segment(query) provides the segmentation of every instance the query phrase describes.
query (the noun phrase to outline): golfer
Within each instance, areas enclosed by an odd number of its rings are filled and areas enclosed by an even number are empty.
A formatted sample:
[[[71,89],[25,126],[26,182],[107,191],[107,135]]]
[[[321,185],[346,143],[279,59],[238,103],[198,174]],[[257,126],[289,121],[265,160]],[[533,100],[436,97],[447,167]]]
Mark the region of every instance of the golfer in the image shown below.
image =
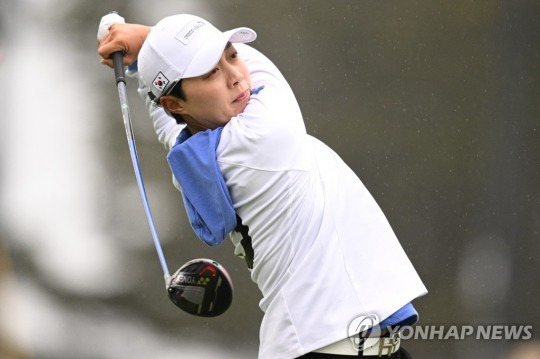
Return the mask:
[[[170,150],[167,156],[175,185],[180,189],[190,222],[197,236],[209,245],[215,245],[230,237],[235,247],[235,254],[245,258],[253,280],[262,292],[260,307],[265,313],[260,330],[259,359],[368,357],[383,355],[398,359],[411,357],[401,346],[397,335],[388,336],[396,327],[414,324],[419,317],[411,302],[427,291],[398,241],[384,214],[360,180],[332,149],[307,133],[299,106],[289,85],[275,65],[260,52],[245,44],[256,39],[255,31],[240,27],[223,33],[205,20],[193,15],[182,14],[167,17],[152,27],[133,24],[114,24],[97,51],[103,64],[111,66],[110,54],[120,50],[125,53],[124,61],[139,78],[139,92],[146,101],[158,139]],[[367,317],[373,326],[370,332],[357,323],[365,323]],[[334,119],[337,126],[342,119]]]

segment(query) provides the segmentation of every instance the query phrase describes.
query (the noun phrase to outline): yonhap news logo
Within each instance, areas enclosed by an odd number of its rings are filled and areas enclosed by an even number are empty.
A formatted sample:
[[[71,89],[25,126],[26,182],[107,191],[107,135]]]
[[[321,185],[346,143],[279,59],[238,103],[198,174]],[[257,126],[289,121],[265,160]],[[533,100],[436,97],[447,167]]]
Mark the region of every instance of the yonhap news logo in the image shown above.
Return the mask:
[[[379,317],[375,314],[369,314],[365,316],[360,316],[353,319],[349,325],[348,330],[348,336],[352,343],[355,350],[359,351],[363,350],[367,339],[370,338],[379,338],[380,332],[376,330],[379,326]]]
[[[463,340],[467,339],[482,340],[521,340],[525,341],[533,338],[533,325],[470,325],[448,325],[450,326],[437,325],[419,326],[406,327],[399,329],[388,328],[390,333],[399,331],[403,340],[411,339],[418,340]]]
[[[403,340],[464,340],[468,339],[477,340],[505,340],[526,341],[533,338],[533,326],[529,324],[525,324],[507,325],[503,324],[483,325],[421,325],[407,326],[399,328],[393,327],[380,327],[380,322],[377,314],[361,315],[353,319],[349,325],[348,330],[348,335],[353,345],[355,350],[360,351],[368,340],[373,340],[379,338],[383,332],[385,337],[396,338]]]

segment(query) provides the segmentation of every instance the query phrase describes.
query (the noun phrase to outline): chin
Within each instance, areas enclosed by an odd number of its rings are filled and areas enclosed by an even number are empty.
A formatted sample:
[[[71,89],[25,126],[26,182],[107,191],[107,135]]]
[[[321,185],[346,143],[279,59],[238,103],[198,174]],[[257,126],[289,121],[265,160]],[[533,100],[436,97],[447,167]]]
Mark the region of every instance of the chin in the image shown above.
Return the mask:
[[[230,122],[230,120],[235,116],[231,116],[233,117],[226,118],[220,121],[219,125],[217,126],[223,126]]]

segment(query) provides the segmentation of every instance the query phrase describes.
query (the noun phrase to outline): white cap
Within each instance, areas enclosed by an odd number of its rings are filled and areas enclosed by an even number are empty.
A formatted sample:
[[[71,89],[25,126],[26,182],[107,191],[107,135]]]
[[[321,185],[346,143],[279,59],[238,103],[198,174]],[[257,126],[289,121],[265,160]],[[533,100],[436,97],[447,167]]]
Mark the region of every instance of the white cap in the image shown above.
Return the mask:
[[[164,18],[153,27],[147,37],[138,55],[138,70],[144,82],[151,90],[150,96],[157,100],[160,96],[168,94],[180,79],[196,77],[209,72],[219,61],[228,42],[235,43],[243,43],[250,42],[256,39],[256,33],[250,28],[238,28],[224,32],[220,31],[207,21],[197,16],[186,14],[181,14]]]

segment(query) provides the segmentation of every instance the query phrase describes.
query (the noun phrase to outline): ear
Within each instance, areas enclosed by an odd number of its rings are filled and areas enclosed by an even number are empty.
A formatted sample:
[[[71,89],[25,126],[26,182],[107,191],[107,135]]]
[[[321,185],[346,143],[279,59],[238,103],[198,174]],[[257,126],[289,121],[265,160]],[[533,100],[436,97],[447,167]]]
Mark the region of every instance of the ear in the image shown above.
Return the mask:
[[[174,96],[168,95],[160,97],[160,103],[162,107],[172,113],[178,114],[180,115],[184,115],[186,114],[186,110],[184,106],[184,101]]]

